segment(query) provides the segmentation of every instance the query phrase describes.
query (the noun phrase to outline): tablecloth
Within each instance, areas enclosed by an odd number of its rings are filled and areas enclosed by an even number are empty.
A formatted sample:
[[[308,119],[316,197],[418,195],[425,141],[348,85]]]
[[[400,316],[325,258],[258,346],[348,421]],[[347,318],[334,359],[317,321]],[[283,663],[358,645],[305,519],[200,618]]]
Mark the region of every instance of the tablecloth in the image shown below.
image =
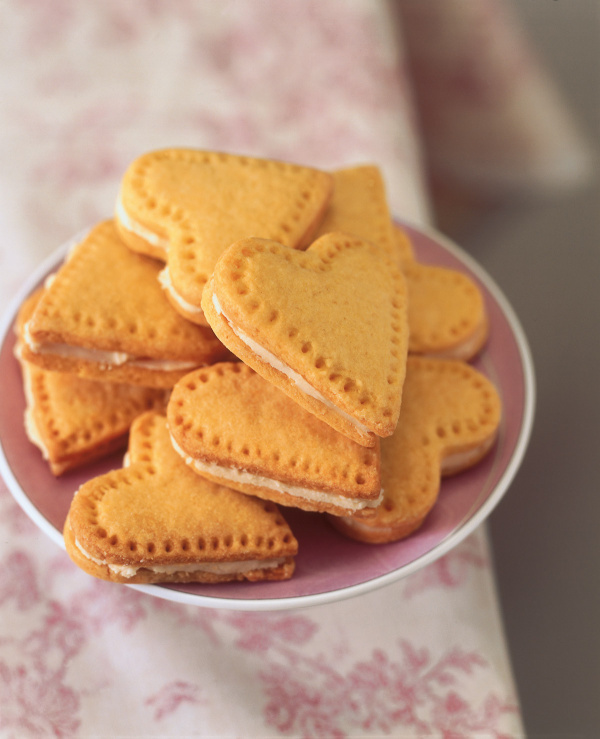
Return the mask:
[[[433,220],[426,173],[436,169],[445,179],[499,192],[542,186],[568,187],[586,174],[585,144],[505,3],[494,0],[429,2],[369,0],[198,0],[78,3],[73,0],[8,0],[0,5],[0,62],[0,303],[3,310],[33,268],[74,232],[112,213],[120,178],[129,162],[146,150],[166,146],[210,148],[280,158],[327,168],[362,162],[376,162],[384,171],[392,213],[418,224]],[[257,613],[184,606],[86,576],[26,516],[0,482],[0,736],[365,737],[389,736],[516,737],[523,731],[484,526],[430,566],[390,586],[353,599],[287,612]]]

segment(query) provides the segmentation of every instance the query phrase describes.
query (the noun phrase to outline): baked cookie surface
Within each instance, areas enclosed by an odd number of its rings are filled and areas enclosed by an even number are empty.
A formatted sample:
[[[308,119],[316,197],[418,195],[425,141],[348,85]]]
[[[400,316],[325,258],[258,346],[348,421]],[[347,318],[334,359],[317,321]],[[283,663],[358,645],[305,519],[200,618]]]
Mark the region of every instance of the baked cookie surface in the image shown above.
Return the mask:
[[[377,245],[340,233],[323,235],[304,252],[298,252],[272,241],[248,238],[231,246],[220,259],[204,293],[203,309],[215,333],[232,352],[310,412],[360,444],[371,447],[377,438],[393,434],[399,416],[408,344],[407,297],[404,277],[391,258]]]
[[[169,582],[223,582],[235,580],[276,580],[289,578],[293,572],[297,541],[275,505],[237,492],[205,480],[190,470],[172,448],[164,416],[148,412],[139,417],[132,426],[129,450],[129,467],[113,471],[84,483],[74,496],[65,525],[64,535],[67,551],[73,560],[88,573],[100,578],[117,582],[138,583]]]
[[[401,416],[395,435],[381,442],[383,500],[371,518],[360,521],[348,517],[328,519],[336,529],[351,538],[369,543],[384,543],[403,539],[421,526],[437,500],[442,476],[458,473],[474,465],[488,453],[495,441],[499,430],[502,409],[499,395],[491,381],[470,365],[462,361],[409,357]]]
[[[192,321],[206,324],[201,307],[202,290],[222,252],[234,241],[250,236],[274,239],[294,248],[306,247],[323,216],[331,195],[333,184],[331,175],[316,169],[272,160],[190,149],[168,149],[146,153],[132,163],[123,178],[116,213],[116,222],[123,239],[131,248],[161,259],[167,263],[160,279],[175,308]]]
[[[106,221],[99,224],[76,246],[51,279],[24,330],[23,358],[45,369],[73,373],[88,378],[156,387],[170,387],[192,368],[228,358],[230,354],[209,328],[192,324],[173,309],[164,295],[157,281],[160,266],[155,260],[132,252],[120,240],[113,221]]]
[[[296,403],[246,365],[238,362],[218,364],[189,374],[174,387],[167,410],[168,423],[174,446],[186,461],[198,474],[243,492],[309,511],[325,511],[338,515],[353,513],[368,516],[381,498],[379,444],[372,448],[366,448],[340,434]]]
[[[343,232],[377,244],[392,258],[396,258],[397,238],[389,210],[383,177],[379,168],[374,165],[358,165],[333,171],[334,190],[324,218],[317,232],[314,240],[328,233]]]
[[[486,306],[481,289],[469,276],[459,271],[435,265],[423,264],[417,260],[409,237],[405,229],[394,223],[395,249],[406,280],[408,294],[409,354],[468,361],[474,358],[486,343],[489,333],[489,323]]]
[[[15,352],[21,366],[26,401],[25,428],[29,440],[40,449],[53,474],[57,476],[126,446],[129,428],[134,419],[146,410],[165,411],[168,397],[167,390],[89,380],[71,374],[45,370],[22,359],[23,331],[43,293],[41,288],[32,294],[23,303],[18,314],[15,329],[17,336]]]

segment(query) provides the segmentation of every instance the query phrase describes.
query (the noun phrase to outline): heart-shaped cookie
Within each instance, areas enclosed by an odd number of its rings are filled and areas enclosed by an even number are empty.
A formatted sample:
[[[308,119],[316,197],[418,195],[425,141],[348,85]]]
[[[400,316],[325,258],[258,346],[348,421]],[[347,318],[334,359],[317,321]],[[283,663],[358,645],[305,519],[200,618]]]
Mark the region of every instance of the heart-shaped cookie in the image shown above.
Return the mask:
[[[23,330],[43,292],[41,288],[27,298],[19,311],[16,328],[18,337],[15,353],[21,364],[27,405],[25,413],[25,427],[28,438],[40,449],[53,474],[60,475],[64,472],[106,455],[117,449],[126,447],[129,428],[134,419],[143,412],[150,409],[164,412],[168,396],[166,390],[116,383],[109,383],[84,379],[68,373],[47,371],[21,359],[21,351]]]
[[[299,252],[272,241],[248,238],[232,245],[219,260],[203,295],[203,309],[215,333],[232,352],[301,405],[340,432],[362,445],[373,446],[376,436],[384,437],[393,434],[399,415],[406,363],[408,336],[406,286],[401,271],[383,249],[369,242],[339,233],[323,235],[304,252]]]
[[[403,266],[408,292],[408,317],[410,330],[409,353],[441,358],[470,360],[482,349],[488,339],[489,325],[482,293],[470,277],[455,270],[424,264],[414,261],[405,261]]]
[[[324,218],[316,236],[332,232],[344,232],[376,243],[388,252],[403,268],[408,290],[409,353],[444,358],[471,359],[481,350],[488,336],[488,320],[481,291],[469,276],[456,270],[423,264],[415,259],[412,243],[406,231],[392,221],[387,202],[384,182],[379,167],[372,165],[363,165],[333,171],[334,191]]]
[[[135,160],[124,175],[116,211],[116,222],[123,239],[131,248],[164,260],[168,263],[160,279],[175,308],[192,321],[205,324],[201,308],[202,290],[220,254],[233,242],[249,236],[258,236],[277,240],[292,247],[304,247],[308,244],[326,209],[333,187],[331,175],[315,169],[271,160],[189,149],[169,149],[147,153]]]
[[[139,417],[132,425],[128,467],[110,472],[84,483],[74,496],[64,528],[65,545],[70,557],[86,572],[102,579],[131,583],[174,582],[220,582],[236,580],[277,580],[289,578],[293,572],[297,541],[275,505],[237,492],[208,481],[192,472],[173,449],[164,417],[150,412]]]
[[[396,223],[394,229],[396,250],[406,279],[408,293],[409,353],[434,357],[470,360],[483,348],[489,333],[489,323],[484,299],[481,290],[469,276],[456,270],[418,262],[406,231]]]
[[[168,422],[174,446],[186,461],[198,474],[238,490],[286,505],[310,511],[324,511],[339,515],[368,515],[381,499],[379,464],[379,444],[369,450],[340,434],[301,407],[273,385],[241,362],[220,364],[189,374],[173,388],[167,411]]]
[[[361,521],[348,517],[331,517],[330,521],[338,530],[351,538],[370,543],[384,543],[404,538],[420,527],[439,496],[441,476],[455,474],[477,463],[491,448],[497,436],[501,418],[501,401],[493,384],[481,372],[461,361],[409,357],[400,419],[395,434],[381,443],[383,500],[373,517]]]
[[[49,283],[24,331],[23,359],[48,370],[74,373],[82,377],[154,387],[170,387],[191,369],[230,357],[229,353],[208,327],[193,325],[174,310],[160,288],[157,279],[160,267],[156,261],[131,251],[123,244],[112,221],[104,221],[93,228],[75,247]]]
[[[382,247],[392,258],[396,258],[397,240],[388,206],[384,182],[379,168],[374,165],[360,165],[334,171],[332,174],[334,182],[334,190],[324,218],[317,232],[315,239],[328,233],[343,232],[365,240],[371,241]]]

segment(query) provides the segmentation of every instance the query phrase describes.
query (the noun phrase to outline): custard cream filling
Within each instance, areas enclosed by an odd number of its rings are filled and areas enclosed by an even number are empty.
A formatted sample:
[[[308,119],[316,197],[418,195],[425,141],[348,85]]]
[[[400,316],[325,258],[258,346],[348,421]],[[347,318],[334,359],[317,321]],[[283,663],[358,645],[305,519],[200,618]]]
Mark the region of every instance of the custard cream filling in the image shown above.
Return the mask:
[[[201,308],[190,303],[183,298],[175,289],[172,282],[168,266],[166,266],[159,274],[158,278],[161,286],[180,307],[184,311],[193,315],[202,314],[203,312]]]
[[[93,362],[104,365],[108,368],[126,364],[145,369],[159,371],[174,371],[192,369],[198,366],[198,363],[190,360],[167,360],[139,358],[124,352],[112,352],[85,348],[72,345],[58,343],[40,344],[34,341],[29,330],[29,323],[26,323],[24,331],[25,341],[32,352],[39,354],[47,354]]]
[[[169,240],[158,235],[130,217],[123,205],[120,197],[116,204],[115,213],[118,220],[125,229],[133,233],[146,241],[155,247],[161,249],[166,255],[169,248]],[[172,283],[168,266],[166,266],[159,274],[159,281],[162,287],[181,308],[184,311],[193,315],[203,313],[201,308],[186,301],[176,290]]]
[[[160,236],[129,216],[124,207],[121,198],[119,197],[116,204],[115,211],[116,216],[121,225],[127,230],[142,238],[153,246],[159,248],[167,253],[169,247],[169,243],[168,239]]]
[[[144,569],[159,574],[169,575],[181,572],[203,572],[209,574],[222,575],[241,574],[260,569],[274,569],[285,562],[285,558],[276,558],[261,560],[253,560],[222,562],[189,563],[185,564],[154,565],[150,566],[143,563],[136,565],[117,565],[94,557],[85,550],[79,541],[75,537],[75,545],[84,557],[98,565],[108,567],[110,571],[123,577],[130,578],[135,576],[139,570]]]
[[[336,406],[312,386],[298,373],[293,370],[272,353],[256,342],[239,329],[223,311],[216,295],[213,291],[212,300],[216,312],[224,318],[235,335],[249,347],[260,359],[288,377],[300,391],[321,403],[358,429],[362,433],[367,434],[372,433],[367,427]]]
[[[171,435],[171,440],[174,448],[182,457],[188,465],[192,465],[200,474],[205,473],[218,478],[256,487],[262,487],[313,502],[331,504],[351,511],[355,511],[378,506],[383,498],[383,489],[376,500],[361,500],[351,499],[339,494],[321,492],[305,487],[290,485],[274,479],[253,474],[245,470],[232,467],[224,467],[215,463],[207,463],[194,459],[185,453]]]

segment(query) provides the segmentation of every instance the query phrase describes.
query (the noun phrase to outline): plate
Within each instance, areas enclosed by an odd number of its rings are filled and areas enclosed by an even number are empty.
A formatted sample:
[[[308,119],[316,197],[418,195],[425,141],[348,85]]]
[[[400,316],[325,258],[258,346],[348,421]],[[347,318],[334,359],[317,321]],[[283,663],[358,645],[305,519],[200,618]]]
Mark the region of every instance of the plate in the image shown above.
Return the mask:
[[[443,481],[438,501],[421,528],[406,540],[382,545],[369,545],[346,539],[329,525],[325,516],[286,508],[285,515],[300,544],[293,579],[284,582],[162,585],[126,585],[154,596],[197,606],[243,610],[276,610],[321,604],[363,594],[413,573],[448,552],[485,520],[506,492],[524,456],[532,426],[535,390],[533,367],[527,341],[516,315],[495,283],[471,257],[439,233],[403,224],[411,236],[416,256],[420,262],[448,267],[468,274],[482,289],[490,319],[490,341],[473,364],[494,382],[503,401],[503,418],[498,439],[491,453],[474,468]],[[69,245],[65,245],[45,261],[17,295],[0,328],[0,375],[3,379],[3,397],[0,409],[0,470],[13,496],[28,515],[53,541],[63,548],[62,528],[73,494],[85,480],[121,466],[122,454],[115,455],[55,479],[39,452],[27,439],[22,421],[25,405],[19,366],[13,354],[14,341],[13,324],[20,304],[62,261]]]

